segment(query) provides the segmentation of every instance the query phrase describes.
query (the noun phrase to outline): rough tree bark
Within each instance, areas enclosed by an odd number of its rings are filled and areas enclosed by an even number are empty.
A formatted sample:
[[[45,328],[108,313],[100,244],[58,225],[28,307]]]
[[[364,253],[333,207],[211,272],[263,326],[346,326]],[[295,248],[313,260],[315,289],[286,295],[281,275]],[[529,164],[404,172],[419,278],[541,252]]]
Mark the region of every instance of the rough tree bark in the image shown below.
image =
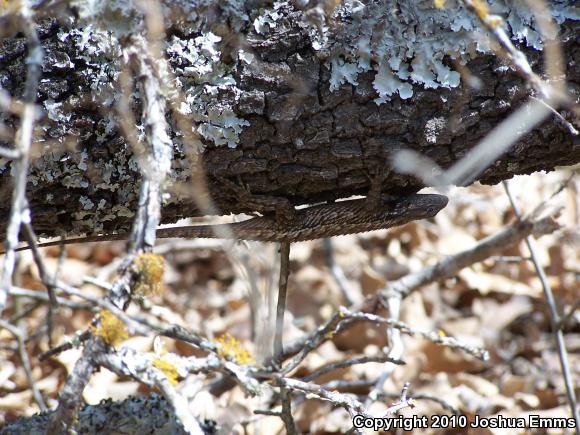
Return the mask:
[[[496,55],[477,53],[460,69],[479,79],[480,86],[439,87],[432,89],[414,84],[411,99],[394,95],[379,104],[374,101],[380,97],[375,84],[378,64],[347,82],[337,84],[333,72],[336,46],[331,50],[317,50],[305,13],[288,5],[276,9],[276,25],[262,29],[250,20],[233,33],[232,19],[216,6],[209,28],[220,37],[218,58],[211,66],[224,65],[231,79],[228,85],[199,89],[204,98],[219,101],[220,105],[231,107],[234,136],[212,136],[211,110],[205,118],[205,134],[199,136],[210,193],[223,213],[260,210],[226,180],[250,192],[254,199],[285,198],[297,205],[367,193],[372,176],[383,173],[383,191],[399,195],[417,191],[422,185],[415,178],[398,174],[389,168],[389,159],[393,151],[408,148],[421,152],[446,169],[465,154],[489,131],[529,97],[531,92],[522,79]],[[31,166],[28,190],[34,225],[42,235],[128,230],[136,209],[139,175],[129,147],[114,120],[114,92],[119,90],[117,48],[110,48],[120,40],[108,41],[109,51],[88,50],[92,42],[104,36],[87,33],[86,29],[47,18],[38,29],[45,52],[39,103],[47,113],[37,129],[36,157]],[[476,178],[483,183],[495,183],[513,176],[580,162],[580,141],[554,116],[526,135],[494,165]],[[162,214],[165,222],[200,214],[188,192],[193,170],[187,145],[176,127],[171,133],[175,141],[174,187]],[[166,41],[169,61],[183,89],[187,89],[198,60],[183,47],[200,36],[199,30],[178,20],[168,26]],[[26,41],[18,35],[0,41],[0,85],[14,95],[19,96],[25,78]],[[580,92],[580,34],[578,21],[567,19],[560,26],[569,89],[577,96]],[[10,163],[4,160],[0,169],[0,215],[6,216],[11,192]],[[537,72],[542,71],[542,52],[522,47]],[[250,17],[264,17],[264,9],[250,9]],[[221,124],[228,122],[226,110],[217,109]],[[16,125],[16,119],[0,113],[7,125]],[[441,65],[454,65],[448,56]],[[340,35],[339,25],[329,31]]]
[[[155,428],[155,434],[161,435],[168,434],[181,435],[186,433],[173,414],[170,405],[161,397],[154,394],[147,397],[131,397],[124,401],[114,403],[110,401],[104,401],[98,405],[88,406],[79,412],[78,433],[145,433],[150,432],[151,428]],[[4,435],[31,434],[37,434],[46,433],[50,412],[18,420],[4,428],[0,433]],[[207,421],[204,428],[205,433],[214,433],[212,422]]]
[[[221,6],[215,1],[183,2],[200,9],[191,15],[168,14],[166,54],[189,108],[183,111],[200,132],[199,144],[187,143],[177,125],[177,109],[169,115],[174,143],[174,184],[163,212],[165,222],[200,214],[188,192],[195,165],[190,161],[201,157],[208,179],[210,192],[221,212],[251,212],[260,207],[231,185],[245,188],[254,199],[283,198],[297,205],[367,193],[371,178],[381,173],[383,191],[400,196],[420,189],[419,180],[393,172],[388,163],[393,151],[409,148],[420,152],[446,168],[468,153],[487,133],[532,94],[524,81],[497,56],[477,51],[470,45],[471,54],[445,52],[422,73],[427,60],[410,62],[409,80],[405,83],[401,67],[392,62],[385,68],[386,56],[354,59],[348,45],[368,54],[383,46],[382,35],[393,30],[378,17],[371,31],[362,24],[358,35],[351,24],[370,20],[381,6],[398,21],[401,39],[437,40],[439,27],[431,39],[422,33],[431,2],[407,2],[392,0],[365,2],[366,11],[355,10],[353,2],[328,23],[318,2],[273,2],[257,0],[237,3],[232,0]],[[68,11],[59,18],[44,15],[38,29],[44,51],[43,74],[37,101],[45,114],[36,131],[36,144],[29,177],[28,194],[35,228],[42,234],[128,230],[137,206],[140,174],[115,117],[121,83],[119,76],[124,67],[120,47],[128,39],[87,27],[87,11]],[[580,142],[555,116],[519,140],[501,159],[475,179],[492,184],[509,177],[580,162]],[[86,409],[79,417],[80,423],[102,432],[106,424],[123,426],[152,421],[144,417],[163,417],[158,426],[176,434],[178,430],[165,401],[150,399],[128,399],[118,407],[107,403]],[[21,34],[0,40],[0,86],[18,98],[25,80],[27,47]],[[576,100],[580,92],[580,36],[578,20],[560,15],[561,39],[568,85]],[[12,192],[10,161],[0,159],[0,216],[7,216]],[[45,429],[47,415],[22,420],[2,433],[32,433]],[[463,22],[455,27],[457,39],[450,32],[440,37],[461,42],[472,29],[467,19],[458,13]],[[104,13],[93,19],[104,27],[118,28],[126,16]],[[526,46],[527,40],[521,46],[537,72],[542,72],[542,53]],[[477,79],[479,86],[455,85],[452,68]],[[17,127],[18,119],[0,111],[0,121],[11,128]],[[293,3],[311,5],[302,10],[292,7]],[[0,219],[0,231],[5,232],[6,219]],[[0,140],[0,146],[11,148],[11,142]],[[136,414],[143,421],[125,421]],[[388,75],[397,70],[398,80]]]

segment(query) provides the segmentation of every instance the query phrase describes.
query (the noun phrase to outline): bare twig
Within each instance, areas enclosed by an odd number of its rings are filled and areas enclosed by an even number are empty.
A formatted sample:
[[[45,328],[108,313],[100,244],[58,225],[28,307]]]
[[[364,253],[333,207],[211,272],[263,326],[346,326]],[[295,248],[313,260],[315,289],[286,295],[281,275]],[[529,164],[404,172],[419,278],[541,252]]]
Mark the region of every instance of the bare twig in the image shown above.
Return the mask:
[[[389,348],[388,357],[391,359],[399,359],[403,358],[404,352],[404,345],[400,330],[392,327],[387,327],[387,334],[389,341]],[[401,294],[394,292],[389,292],[382,300],[383,304],[388,311],[390,319],[397,320],[398,322],[400,315],[400,309],[402,298]],[[367,405],[377,398],[377,394],[383,391],[384,384],[396,367],[392,362],[388,362],[384,367],[382,372],[373,387],[368,396]]]
[[[140,353],[130,348],[123,348],[116,352],[101,352],[95,356],[95,362],[104,367],[121,376],[129,376],[150,387],[157,387],[163,394],[173,409],[176,416],[182,424],[187,433],[192,434],[204,434],[198,421],[193,417],[189,411],[187,402],[184,397],[178,394],[163,371],[154,367],[151,363],[155,356]]]
[[[437,403],[444,409],[456,415],[460,415],[462,411],[452,406],[446,401],[442,398],[438,397],[428,394],[421,393],[413,394],[413,399],[418,402],[424,400],[431,401]],[[377,400],[382,400],[395,398],[400,396],[392,393],[377,393]]]
[[[570,134],[575,135],[579,135],[580,133],[571,123],[567,120],[555,109],[543,100],[537,98],[533,96],[529,97],[534,100],[539,102],[547,107],[564,125],[568,130]]]
[[[125,55],[129,59],[134,59],[140,78],[142,100],[145,108],[143,115],[143,122],[148,142],[148,148],[146,152],[140,147],[136,149],[143,179],[140,195],[139,208],[132,232],[130,249],[131,253],[144,248],[150,250],[155,244],[155,232],[158,226],[160,218],[161,198],[164,181],[170,170],[173,151],[172,142],[168,134],[168,128],[165,116],[165,100],[162,95],[159,70],[156,66],[157,62],[164,63],[164,58],[154,60],[151,45],[142,37],[135,35],[131,38],[131,45],[125,49]]]
[[[280,242],[280,266],[279,285],[277,305],[274,344],[274,360],[280,360],[283,353],[283,340],[284,318],[286,306],[287,289],[289,273],[289,268],[290,242]]]
[[[135,60],[142,81],[143,119],[150,148],[147,153],[138,153],[143,150],[137,147],[134,151],[138,154],[144,179],[141,186],[138,211],[133,227],[130,248],[130,254],[122,265],[119,279],[111,286],[107,300],[99,302],[124,321],[143,334],[148,334],[150,330],[128,318],[123,311],[130,301],[130,288],[133,278],[129,268],[135,252],[145,249],[150,250],[155,244],[155,233],[160,217],[162,184],[170,168],[172,149],[171,141],[168,135],[165,117],[165,105],[159,85],[159,79],[154,66],[155,62],[148,51],[146,43],[142,37],[134,36],[130,40],[133,44],[125,50],[125,55]],[[106,350],[98,346],[98,340],[89,340],[65,387],[71,384],[70,393],[67,397],[60,397],[58,410],[51,422],[51,426],[56,429],[67,429],[72,421],[71,413],[63,410],[71,408],[76,411],[75,404],[91,374],[82,368],[91,365]],[[184,411],[183,403],[177,399],[162,381],[158,386],[168,395],[167,399],[173,404],[176,411]],[[179,416],[185,427],[193,433],[202,433],[198,425],[196,426],[187,413],[179,412]],[[67,292],[74,294],[77,290],[57,284]],[[77,379],[82,373],[87,375]],[[71,387],[78,384],[78,388]]]
[[[300,344],[293,344],[293,348],[299,349],[299,352],[281,369],[280,373],[287,374],[294,370],[307,355],[321,343],[355,322],[365,321],[375,323],[388,325],[390,327],[400,330],[402,334],[413,335],[419,335],[426,339],[435,343],[447,346],[454,349],[459,349],[476,357],[484,360],[488,358],[487,351],[460,342],[456,339],[452,337],[443,337],[435,332],[426,332],[417,330],[404,323],[397,320],[384,318],[370,313],[354,312],[342,306],[326,323],[313,332],[305,340],[300,340]],[[393,358],[392,359],[397,360],[400,358]]]
[[[462,0],[462,3],[472,12],[494,37],[509,58],[518,73],[539,92],[541,96],[549,101],[565,101],[568,97],[560,91],[562,91],[562,85],[556,88],[540,78],[533,70],[524,53],[516,48],[502,27],[504,23],[503,19],[499,16],[490,14],[486,3],[480,0]],[[546,27],[551,24],[550,12],[538,2],[535,2],[532,9],[536,15],[537,21],[539,23],[545,39],[546,31]],[[559,76],[560,59],[550,59],[548,72],[550,73],[550,78],[553,79]]]
[[[365,321],[387,325],[391,328],[397,328],[401,333],[412,336],[418,335],[425,339],[437,344],[443,345],[452,349],[458,349],[479,359],[485,361],[489,359],[489,354],[487,350],[461,342],[460,340],[450,336],[443,336],[436,332],[428,331],[421,331],[413,328],[401,321],[389,318],[388,319],[374,314],[357,312],[351,312],[347,310],[345,314],[345,324],[355,321]]]
[[[187,433],[194,435],[203,435],[205,434],[198,420],[190,412],[187,400],[182,395],[177,393],[165,376],[158,376],[154,385],[161,391],[163,395],[171,405],[176,416],[183,426]]]
[[[348,412],[353,420],[358,414],[368,418],[373,418],[365,409],[362,403],[360,402],[351,395],[330,391],[319,385],[312,383],[308,383],[293,379],[285,378],[285,382],[287,387],[295,391],[299,391],[332,403],[333,405],[342,407]],[[415,406],[413,399],[407,397],[408,384],[405,384],[398,402],[391,405],[387,409],[379,418],[383,418],[390,415],[394,414],[402,409]]]
[[[307,394],[313,395],[321,399],[329,401],[335,405],[345,408],[352,418],[358,414],[368,415],[362,403],[349,395],[335,392],[327,390],[318,385],[311,382],[305,382],[289,378],[285,378],[285,382],[287,387],[295,391],[300,391]]]
[[[26,348],[25,341],[26,343],[26,334],[19,328],[1,319],[0,320],[0,327],[7,329],[17,339],[18,347],[18,354],[26,375],[30,387],[33,393],[35,400],[41,411],[46,411],[47,407],[43,397],[37,387],[32,374],[32,369]]]
[[[384,355],[380,355],[376,356],[361,356],[334,363],[330,363],[323,366],[301,379],[303,381],[307,382],[313,380],[322,375],[337,369],[349,367],[355,365],[363,364],[371,362],[379,363],[390,362],[397,365],[404,365],[405,361],[390,358]]]
[[[280,417],[284,423],[286,429],[286,433],[290,435],[295,435],[299,433],[298,429],[294,420],[292,416],[291,399],[291,392],[287,389],[286,385],[286,381],[283,377],[278,380],[278,385],[280,389],[280,397],[282,405],[282,409],[280,413]]]
[[[103,342],[97,338],[92,338],[87,343],[81,357],[76,363],[60,391],[58,407],[50,419],[47,433],[53,433],[55,434],[66,433],[73,423],[75,419],[77,412],[81,405],[81,396],[84,389],[96,367],[94,360],[95,356],[106,351]]]
[[[13,297],[21,298],[28,298],[44,302],[48,302],[50,297],[46,293],[41,291],[31,290],[19,287],[13,286],[10,290],[9,295]],[[63,298],[57,296],[57,303],[66,307],[74,309],[78,309],[89,310],[94,309],[94,304],[82,304]]]
[[[66,351],[74,348],[78,348],[81,344],[85,342],[92,337],[90,330],[86,330],[81,332],[77,332],[73,337],[69,339],[57,346],[46,351],[42,353],[38,356],[38,360],[42,362],[54,356]]]
[[[43,53],[27,3],[22,3],[19,16],[12,18],[22,21],[22,28],[27,38],[28,43],[27,70],[27,76],[23,96],[24,107],[21,114],[20,124],[15,139],[15,148],[19,156],[14,165],[14,186],[12,197],[11,211],[6,236],[6,249],[0,281],[0,314],[6,305],[7,295],[11,285],[15,262],[15,249],[18,244],[18,236],[22,222],[30,222],[29,212],[25,200],[28,166],[29,168],[29,152],[32,142],[36,109],[34,105],[40,76]]]
[[[55,293],[55,286],[53,281],[53,277],[49,275],[39,252],[37,245],[37,238],[30,222],[24,222],[24,233],[28,243],[32,250],[34,260],[39,272],[41,280],[46,287],[49,301],[46,322],[49,348],[53,346],[52,336],[53,326],[54,310],[58,307],[58,302]],[[28,209],[28,204],[25,205]]]
[[[200,349],[210,352],[215,352],[217,348],[216,344],[190,331],[179,325],[164,325],[149,319],[129,315],[105,298],[96,297],[92,296],[73,287],[61,282],[57,282],[55,287],[64,293],[84,299],[90,302],[95,306],[98,306],[115,314],[119,319],[125,323],[128,329],[131,334],[141,334],[147,336],[153,334],[164,336],[185,342],[195,346]],[[43,360],[76,346],[90,337],[90,333],[86,331],[81,333],[70,341],[62,344],[40,355],[38,359]]]
[[[296,353],[292,359],[282,369],[279,373],[287,374],[296,368],[311,351],[317,347],[324,341],[333,336],[336,332],[345,315],[345,310],[341,308],[324,324],[308,335],[303,339],[297,341],[287,348],[286,351]]]
[[[372,387],[375,381],[371,379],[361,379],[351,380],[339,379],[330,381],[322,385],[322,387],[328,390],[345,390],[352,391],[353,389],[368,388]]]
[[[384,289],[380,290],[382,297],[388,298],[389,292],[394,291],[399,293],[404,297],[418,288],[432,282],[445,279],[454,275],[463,268],[484,260],[492,255],[502,251],[524,239],[527,235],[532,234],[539,236],[553,232],[560,228],[554,218],[560,210],[554,210],[547,216],[535,220],[532,216],[524,217],[521,221],[515,222],[499,232],[480,241],[471,248],[446,258],[433,265],[389,283]]]
[[[567,351],[566,349],[563,332],[561,328],[562,323],[551,288],[545,273],[539,261],[537,254],[537,250],[534,239],[529,235],[524,238],[530,254],[531,259],[542,286],[545,298],[549,308],[551,325],[558,352],[559,359],[567,394],[568,401],[572,416],[575,420],[576,424],[576,433],[580,435],[580,416],[571,375]],[[518,219],[522,219],[521,212],[510,191],[508,181],[502,183],[510,201],[512,207]]]
[[[126,324],[131,334],[137,334],[148,335],[150,329],[145,327],[128,315],[114,303],[109,300],[108,298],[96,297],[90,295],[62,282],[57,282],[53,285],[64,293],[70,295],[75,296],[88,301],[100,307],[113,313]]]
[[[575,313],[580,307],[580,298],[579,298],[569,308],[567,313],[563,315],[560,321],[559,328],[557,329],[563,329],[572,319]]]
[[[326,263],[342,294],[345,301],[345,305],[349,306],[360,301],[362,298],[361,292],[355,292],[353,288],[349,284],[343,270],[335,263],[332,241],[331,239],[327,238],[323,240],[323,245]]]
[[[9,159],[15,160],[20,159],[21,155],[22,155],[18,150],[10,149],[4,147],[0,147],[0,157],[3,157]]]

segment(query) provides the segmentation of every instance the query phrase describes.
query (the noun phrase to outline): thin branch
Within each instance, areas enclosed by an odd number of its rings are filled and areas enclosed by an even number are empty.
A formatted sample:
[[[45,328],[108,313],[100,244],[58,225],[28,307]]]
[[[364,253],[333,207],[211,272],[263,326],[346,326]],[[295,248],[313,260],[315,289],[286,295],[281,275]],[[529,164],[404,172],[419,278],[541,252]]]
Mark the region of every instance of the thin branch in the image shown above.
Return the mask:
[[[462,0],[462,2],[479,20],[490,33],[501,47],[507,54],[517,72],[529,83],[533,86],[535,90],[547,100],[557,103],[560,101],[565,101],[569,98],[563,93],[562,85],[556,87],[541,79],[533,70],[524,53],[516,48],[502,27],[505,23],[503,19],[499,16],[490,14],[486,3],[481,0]],[[545,40],[546,31],[548,26],[552,27],[551,31],[555,30],[550,18],[551,16],[550,12],[540,2],[530,3]],[[555,79],[562,76],[561,65],[561,55],[556,57],[551,52],[552,56],[547,63],[548,67],[549,79],[556,81]],[[554,49],[559,53],[555,44]]]
[[[131,334],[138,334],[147,335],[151,330],[143,326],[126,313],[107,298],[98,297],[92,296],[60,281],[54,284],[56,288],[60,289],[63,293],[81,298],[90,302],[106,310],[110,311],[126,324]]]
[[[151,50],[155,51],[152,42],[134,34],[130,39],[131,45],[125,49],[125,54],[129,59],[133,59],[139,74],[142,100],[145,109],[143,113],[143,122],[148,143],[147,151],[136,149],[143,179],[141,187],[139,206],[131,237],[130,253],[144,248],[150,251],[155,244],[155,233],[161,217],[161,199],[165,177],[169,174],[173,152],[173,145],[168,133],[168,127],[166,119],[166,105],[162,90],[160,72],[156,65],[165,62],[164,58],[155,58]],[[153,18],[149,18],[148,24],[154,23]],[[149,2],[149,7],[155,7],[153,2]],[[146,11],[146,15],[152,15],[152,11]]]
[[[460,340],[450,336],[441,336],[438,332],[418,330],[398,320],[382,317],[374,314],[357,312],[351,312],[347,310],[345,314],[346,318],[341,326],[356,321],[365,321],[387,325],[391,328],[397,328],[401,333],[412,336],[417,335],[433,343],[442,345],[454,349],[461,350],[483,361],[489,360],[489,354],[487,350],[461,342]]]
[[[402,339],[402,335],[400,330],[389,326],[387,329],[387,335],[389,342],[389,350],[387,355],[391,359],[402,359],[404,355],[404,343]],[[375,383],[372,390],[370,391],[366,405],[370,405],[370,402],[376,400],[378,394],[382,392],[386,381],[397,367],[391,362],[385,365],[381,374]],[[389,292],[386,297],[382,299],[383,304],[388,311],[390,318],[398,321],[400,316],[400,310],[402,299],[402,294],[394,292]]]
[[[567,120],[555,109],[542,99],[539,99],[533,96],[529,97],[534,100],[539,102],[547,107],[564,125],[568,130],[570,134],[575,135],[579,135],[580,133],[571,123]]]
[[[19,297],[28,298],[45,302],[49,302],[49,295],[41,291],[32,290],[14,286],[9,290],[9,295],[13,297]],[[89,310],[94,309],[94,304],[82,304],[63,298],[57,296],[57,303],[60,305],[65,306],[72,309],[78,309]]]
[[[15,250],[18,244],[20,228],[23,222],[30,222],[29,209],[25,206],[27,177],[29,162],[29,151],[32,143],[36,109],[34,104],[36,100],[36,95],[41,72],[43,53],[34,24],[30,18],[31,15],[27,3],[22,3],[19,16],[13,19],[19,18],[28,41],[27,74],[23,96],[24,107],[21,116],[20,124],[15,139],[15,148],[20,156],[14,163],[14,186],[12,197],[11,211],[7,229],[5,249],[6,249],[0,280],[0,314],[6,305],[8,292],[11,286],[15,263]]]
[[[286,306],[287,290],[290,263],[289,259],[290,251],[290,242],[280,242],[280,269],[278,295],[277,303],[276,318],[274,342],[274,359],[278,361],[280,360],[283,354],[283,340],[284,318]]]
[[[298,366],[310,352],[318,347],[321,343],[330,338],[335,334],[339,326],[345,315],[343,310],[341,307],[326,323],[322,325],[302,339],[298,340],[285,350],[289,353],[293,352],[297,354],[284,366],[280,372],[282,374],[288,374]]]
[[[425,400],[431,401],[437,403],[444,409],[456,415],[461,415],[461,411],[451,405],[441,397],[437,397],[429,394],[419,393],[413,394],[413,399],[418,402],[418,401]],[[379,393],[376,400],[380,400],[388,398],[391,399],[398,396],[394,394]]]
[[[88,342],[84,349],[81,357],[75,364],[73,369],[67,378],[59,393],[59,403],[57,409],[51,416],[48,427],[47,433],[59,434],[68,432],[76,418],[77,412],[80,408],[82,404],[82,394],[93,373],[97,367],[94,361],[94,356],[105,351],[104,344],[99,338],[92,338]]]
[[[535,241],[531,236],[526,236],[525,241],[530,253],[531,259],[542,286],[545,298],[549,308],[551,325],[558,352],[559,360],[563,376],[572,417],[576,420],[576,433],[580,435],[580,416],[571,375],[567,351],[566,349],[563,332],[561,328],[562,323],[551,288],[546,275],[539,261]],[[504,181],[502,183],[511,205],[517,218],[521,220],[521,212],[510,191],[508,182]]]
[[[435,332],[431,332],[419,331],[400,321],[392,319],[387,319],[373,314],[360,312],[354,312],[342,306],[326,323],[297,343],[293,344],[293,348],[300,349],[298,353],[280,370],[280,373],[286,375],[295,369],[313,349],[317,347],[323,342],[356,322],[364,321],[386,325],[399,330],[404,334],[411,335],[419,335],[428,340],[435,343],[447,346],[453,349],[459,349],[480,359],[485,360],[489,357],[486,350],[463,343],[453,337],[441,336]],[[392,358],[397,361],[400,358]]]
[[[326,237],[323,241],[323,246],[326,263],[345,300],[345,305],[350,306],[362,300],[362,296],[360,292],[356,292],[348,282],[343,270],[337,264],[334,258],[334,252],[332,240]]]
[[[286,430],[287,435],[297,435],[299,431],[294,420],[292,415],[291,400],[291,393],[286,386],[286,380],[281,377],[278,381],[278,385],[280,389],[280,397],[282,405],[282,409],[280,413],[280,417],[284,423]]]
[[[561,317],[560,323],[558,329],[563,329],[572,319],[575,313],[580,307],[580,298],[578,298],[572,305],[568,310],[568,312]]]
[[[25,343],[27,338],[25,333],[19,328],[1,319],[0,320],[0,327],[7,329],[17,339],[18,347],[17,347],[20,360],[24,369],[28,383],[33,393],[35,400],[41,411],[46,411],[47,407],[43,397],[37,387],[32,374],[32,369],[27,351]]]
[[[446,258],[433,265],[414,273],[409,274],[395,281],[390,282],[384,289],[380,290],[381,297],[387,298],[391,291],[398,292],[404,297],[413,291],[432,282],[446,279],[453,276],[460,270],[473,264],[484,260],[523,240],[526,236],[533,234],[539,236],[551,233],[561,228],[555,219],[560,209],[555,209],[548,216],[537,219],[533,217],[535,213],[511,224],[506,228],[478,242],[471,248]]]
[[[309,382],[309,383],[289,378],[285,378],[285,385],[293,390],[316,396],[321,399],[329,401],[333,404],[345,408],[353,419],[358,414],[369,416],[362,403],[349,395],[327,390],[316,384]]]
[[[21,158],[22,154],[17,150],[7,148],[3,147],[0,147],[0,157],[7,158],[7,159],[16,160]]]
[[[46,320],[48,341],[49,347],[53,346],[52,336],[53,326],[54,310],[58,307],[58,303],[55,292],[55,287],[53,277],[49,275],[46,268],[37,246],[37,238],[30,222],[24,222],[24,234],[28,244],[31,247],[34,261],[39,271],[40,277],[42,282],[46,288],[49,300]],[[27,200],[25,207],[28,208]]]
[[[38,360],[41,362],[61,353],[74,348],[78,348],[81,344],[85,342],[92,337],[90,330],[86,330],[84,331],[75,333],[73,337],[67,340],[59,345],[44,352],[38,355]]]
[[[397,365],[404,365],[405,361],[391,358],[382,354],[377,356],[361,356],[333,363],[327,364],[315,370],[315,371],[300,379],[305,382],[311,381],[327,373],[338,369],[371,362],[378,363],[390,362]]]

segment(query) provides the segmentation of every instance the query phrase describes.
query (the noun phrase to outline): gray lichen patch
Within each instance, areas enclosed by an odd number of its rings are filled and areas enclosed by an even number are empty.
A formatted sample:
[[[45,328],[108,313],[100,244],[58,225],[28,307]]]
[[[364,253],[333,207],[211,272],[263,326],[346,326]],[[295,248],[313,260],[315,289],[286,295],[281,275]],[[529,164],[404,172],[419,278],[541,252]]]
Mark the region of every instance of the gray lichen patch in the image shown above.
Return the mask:
[[[84,210],[90,210],[94,208],[94,204],[90,198],[84,196],[80,196],[80,201],[82,205]]]
[[[333,17],[338,24],[334,31],[327,39],[327,44],[319,50],[329,53],[331,72],[330,86],[332,91],[345,83],[357,85],[357,76],[366,71],[376,71],[376,77],[373,85],[379,96],[375,101],[379,104],[389,100],[395,95],[405,99],[412,97],[417,85],[427,88],[453,88],[460,84],[460,74],[451,65],[451,61],[465,63],[482,52],[491,52],[490,38],[481,28],[476,16],[465,9],[460,1],[447,1],[442,9],[436,8],[432,0],[413,1],[383,0],[362,3],[356,0],[345,1],[337,8]],[[542,38],[534,15],[527,3],[514,0],[499,0],[492,3],[490,12],[504,18],[506,29],[513,39],[539,50],[543,48]],[[579,19],[578,10],[573,6],[558,2],[551,2],[554,19],[558,24],[567,19]],[[544,35],[549,38],[557,35]]]
[[[222,38],[210,32],[204,32],[200,36],[186,40],[174,36],[168,41],[166,53],[175,73],[179,77],[176,81],[176,86],[184,95],[183,101],[179,109],[182,114],[190,116],[199,124],[193,128],[206,139],[211,141],[216,145],[236,146],[243,126],[250,125],[248,121],[237,116],[234,111],[234,105],[239,99],[240,93],[237,89],[230,66],[221,62],[219,44]]]
[[[497,81],[511,74],[505,63],[469,59],[490,47],[476,21],[452,0],[441,11],[434,8],[431,0],[407,2],[391,0],[360,1],[348,0],[321,21],[311,20],[310,10],[298,11],[290,2],[265,2],[259,8],[245,9],[245,2],[233,0],[227,2],[171,0],[162,2],[168,25],[164,44],[170,69],[160,72],[166,86],[161,90],[171,104],[179,97],[179,108],[167,111],[174,156],[170,170],[175,194],[164,200],[167,221],[199,212],[179,190],[192,179],[192,154],[203,152],[211,191],[217,205],[227,212],[247,211],[224,190],[217,176],[224,176],[258,194],[289,197],[295,203],[339,197],[352,188],[363,194],[369,182],[364,173],[373,161],[384,162],[392,151],[408,146],[428,150],[431,155],[444,155],[443,164],[463,150],[465,141],[487,131],[496,120],[498,108],[504,113],[529,93],[520,81]],[[119,73],[127,66],[122,54],[122,27],[114,28],[119,17],[131,17],[139,26],[143,17],[136,2],[112,2],[113,6],[94,4],[96,19],[86,12],[80,21],[70,18],[69,27],[54,25],[42,42],[46,53],[38,100],[47,115],[38,125],[39,157],[32,161],[28,187],[41,213],[58,220],[59,227],[92,232],[107,230],[121,231],[129,229],[139,193],[140,167],[118,124]],[[515,40],[523,37],[530,46],[541,47],[530,11],[519,12],[524,2],[498,1],[491,12],[503,15]],[[25,43],[0,51],[0,84],[18,95],[25,78],[25,64],[17,58],[26,56]],[[460,83],[456,67],[461,62],[471,62],[464,68],[478,73],[479,87],[470,90],[471,100],[464,106],[451,89]],[[146,141],[138,77],[132,77],[135,86],[127,93],[134,110],[136,137]],[[198,143],[192,145],[176,120],[176,111],[184,115]],[[568,14],[570,9],[553,1],[556,22]],[[110,30],[101,26],[108,13],[118,7]],[[458,108],[454,124],[440,121],[449,116],[448,107]],[[2,180],[9,180],[10,163],[0,166]],[[394,190],[406,180],[390,180]],[[53,231],[52,221],[38,231]],[[539,57],[529,50],[535,68]],[[125,16],[128,6],[138,8]],[[444,105],[439,104],[442,98],[450,98]]]
[[[428,144],[434,144],[438,142],[438,137],[442,131],[443,131],[447,124],[447,119],[444,117],[437,117],[430,119],[426,122],[425,127],[425,138]]]

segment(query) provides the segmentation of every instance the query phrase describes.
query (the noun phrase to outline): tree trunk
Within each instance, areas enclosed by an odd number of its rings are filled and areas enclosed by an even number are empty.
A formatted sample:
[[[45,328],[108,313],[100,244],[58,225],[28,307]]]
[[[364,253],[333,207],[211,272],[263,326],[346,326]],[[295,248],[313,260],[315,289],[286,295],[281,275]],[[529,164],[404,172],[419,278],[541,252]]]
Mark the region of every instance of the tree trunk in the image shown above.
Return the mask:
[[[356,45],[356,35],[349,34],[347,11],[326,30],[335,43],[330,50],[315,49],[316,40],[306,13],[287,5],[276,10],[276,25],[268,25],[266,9],[252,9],[253,17],[260,17],[263,29],[251,19],[234,32],[235,21],[216,6],[214,19],[202,24],[221,37],[217,55],[207,48],[207,34],[177,20],[167,27],[166,53],[186,100],[195,93],[197,99],[184,114],[198,127],[202,161],[211,195],[221,212],[272,211],[278,197],[297,205],[367,193],[373,176],[382,174],[382,191],[400,196],[421,189],[421,181],[390,169],[390,155],[399,149],[415,149],[446,169],[470,151],[485,135],[530,97],[530,90],[521,78],[496,55],[475,53],[462,68],[447,55],[437,65],[467,71],[457,88],[442,81],[433,89],[413,82],[411,99],[394,94],[384,98],[377,86],[377,71],[381,74],[381,61],[373,58],[367,71],[359,71],[355,77],[347,77],[349,63],[343,63],[339,43]],[[35,149],[27,189],[35,227],[40,234],[123,231],[129,228],[138,203],[139,167],[116,121],[115,107],[121,87],[118,72],[125,69],[117,44],[124,38],[107,37],[82,27],[70,27],[48,17],[38,29],[44,51],[43,75],[37,99],[48,115],[37,123]],[[519,140],[503,157],[475,179],[483,183],[495,183],[513,176],[580,162],[580,142],[555,115]],[[188,143],[177,126],[177,111],[168,114],[174,142],[173,185],[162,215],[165,222],[202,214],[190,194],[194,168],[191,157],[196,144]],[[25,76],[26,42],[20,35],[0,41],[0,84],[13,95],[20,96]],[[577,95],[580,88],[580,35],[578,22],[567,18],[560,26],[569,89]],[[0,168],[0,216],[8,215],[11,191],[10,163],[5,160]],[[522,48],[536,71],[541,70],[543,53],[532,48]],[[18,120],[0,112],[0,120],[16,129]],[[465,84],[466,74],[481,81],[476,89]],[[206,48],[187,51],[189,43]],[[200,73],[202,66],[210,64],[211,72]],[[135,104],[135,119],[139,119],[139,104]]]

